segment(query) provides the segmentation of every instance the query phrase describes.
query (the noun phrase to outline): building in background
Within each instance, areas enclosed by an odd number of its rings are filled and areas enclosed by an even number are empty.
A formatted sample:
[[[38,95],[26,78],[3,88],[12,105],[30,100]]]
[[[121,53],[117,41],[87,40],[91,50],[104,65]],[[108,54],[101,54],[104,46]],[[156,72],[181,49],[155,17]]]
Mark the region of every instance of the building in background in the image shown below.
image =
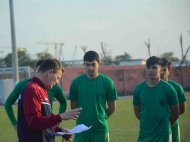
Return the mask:
[[[129,59],[131,60],[120,61],[119,64],[121,66],[133,66],[136,65],[134,66],[139,65],[146,65],[146,60],[144,59]]]

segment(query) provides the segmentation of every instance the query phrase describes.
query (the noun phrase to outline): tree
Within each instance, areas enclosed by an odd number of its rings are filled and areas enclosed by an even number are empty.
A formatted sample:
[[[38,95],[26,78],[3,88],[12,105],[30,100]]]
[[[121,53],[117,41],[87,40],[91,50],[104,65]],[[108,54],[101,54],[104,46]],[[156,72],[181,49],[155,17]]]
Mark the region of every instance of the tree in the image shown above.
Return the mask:
[[[18,65],[21,66],[30,66],[31,59],[29,55],[30,54],[26,54],[26,50],[20,50],[16,51],[18,52]],[[12,67],[12,53],[9,53],[5,58],[1,59],[1,67]]]
[[[24,51],[18,51],[18,62],[19,66],[30,66],[31,59],[29,55],[30,54],[26,54],[26,50],[22,50]]]
[[[110,56],[105,56],[107,57],[102,57],[101,61],[102,59],[102,64],[105,65],[112,65],[113,64],[112,57]]]
[[[127,53],[125,51],[124,55],[119,55],[115,57],[114,63],[118,65],[120,61],[125,61],[131,59],[131,56]]]
[[[180,38],[180,43],[181,53],[182,57],[181,58],[181,65],[183,65],[185,63],[186,59],[186,57],[190,49],[190,47],[189,45],[187,49],[186,50],[185,54],[184,55],[183,42],[183,38],[181,33],[179,40]]]
[[[150,57],[151,56],[150,45],[151,47],[150,40],[149,38],[147,42],[144,42],[148,50],[149,56]]]
[[[163,57],[166,58],[171,61],[178,61],[180,60],[176,57],[174,57],[174,53],[172,52],[166,52],[162,54],[161,55],[162,59]]]
[[[181,55],[182,54],[180,66],[181,82],[183,88],[183,82],[184,84],[183,79],[183,75],[182,66],[184,63],[186,59],[187,54],[190,48],[190,45],[187,49],[185,54],[184,56],[183,47],[183,38],[181,33],[179,40],[180,39]]]
[[[40,52],[42,53],[37,53],[37,56],[39,60],[41,59],[45,59],[52,58],[52,55],[50,53],[44,52]]]
[[[6,58],[2,59],[3,64],[2,62],[4,68],[5,67],[12,67],[12,53],[8,53],[10,54],[6,54],[8,55],[4,57]]]
[[[0,67],[5,67],[4,60],[3,58],[0,58]]]
[[[103,65],[109,65],[113,64],[113,62],[111,56],[111,51],[108,51],[106,47],[105,48],[105,43],[101,42],[101,48],[102,52],[101,59]]]

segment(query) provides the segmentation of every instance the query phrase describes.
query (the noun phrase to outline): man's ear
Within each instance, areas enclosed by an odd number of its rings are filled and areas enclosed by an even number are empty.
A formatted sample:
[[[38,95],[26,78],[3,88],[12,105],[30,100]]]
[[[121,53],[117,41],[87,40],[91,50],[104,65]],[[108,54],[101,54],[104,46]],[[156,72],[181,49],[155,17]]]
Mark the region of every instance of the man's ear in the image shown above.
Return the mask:
[[[168,68],[169,74],[171,74],[172,70],[172,68]]]
[[[161,68],[161,73],[160,71],[161,75],[163,72],[163,68]]]
[[[102,61],[99,61],[98,65],[99,63],[99,66],[102,65]]]
[[[51,69],[47,71],[47,76],[50,76],[53,72],[53,70]]]

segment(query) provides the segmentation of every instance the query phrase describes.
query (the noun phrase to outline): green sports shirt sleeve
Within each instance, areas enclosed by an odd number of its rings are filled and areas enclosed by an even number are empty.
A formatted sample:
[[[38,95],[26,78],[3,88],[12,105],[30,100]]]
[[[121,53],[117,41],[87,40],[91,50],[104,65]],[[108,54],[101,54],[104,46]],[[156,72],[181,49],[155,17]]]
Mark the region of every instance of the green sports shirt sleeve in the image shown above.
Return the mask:
[[[175,82],[170,80],[170,81],[167,82],[172,85],[174,88],[176,90],[179,103],[184,103],[186,101],[186,97],[185,96],[184,91],[181,85]]]
[[[140,106],[140,101],[138,96],[139,92],[139,84],[135,87],[133,95],[133,105],[136,106]]]
[[[175,105],[179,103],[178,100],[177,96],[177,92],[176,91],[172,85],[166,82],[166,83],[169,85],[165,87],[167,88],[165,88],[167,92],[168,102],[169,105]]]
[[[69,100],[72,101],[77,101],[78,100],[78,96],[77,93],[78,95],[77,90],[76,83],[77,85],[77,79],[74,79],[71,83],[70,87],[69,96]],[[79,78],[79,80],[80,80],[80,79]]]
[[[183,89],[181,85],[179,85],[179,90],[177,90],[177,94],[179,102],[180,103],[184,103],[186,100],[185,94]]]
[[[8,97],[4,105],[6,112],[13,126],[14,125],[18,122],[17,121],[14,114],[12,106],[16,101],[19,97],[21,93],[26,86],[27,84],[30,80],[31,79],[26,79],[28,80],[19,81],[21,82],[17,83],[15,87]]]
[[[114,83],[112,79],[106,76],[103,76],[108,79],[104,79],[108,82],[106,82],[107,86],[107,94],[106,92],[107,96],[107,101],[109,102],[110,101],[114,101],[118,99],[117,93]]]
[[[59,113],[64,113],[66,111],[67,103],[66,99],[64,95],[61,87],[57,84],[56,85],[55,84],[53,88],[55,91],[55,96],[54,97],[56,98],[60,105],[59,109]]]

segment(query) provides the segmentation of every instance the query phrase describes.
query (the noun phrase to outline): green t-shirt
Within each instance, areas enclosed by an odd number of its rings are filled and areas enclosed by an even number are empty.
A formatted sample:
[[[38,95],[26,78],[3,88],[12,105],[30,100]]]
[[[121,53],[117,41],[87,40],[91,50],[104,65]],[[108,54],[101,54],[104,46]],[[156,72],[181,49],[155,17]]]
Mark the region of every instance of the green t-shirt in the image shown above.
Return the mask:
[[[97,78],[93,79],[89,79],[86,74],[83,74],[73,80],[70,87],[69,99],[72,101],[77,102],[78,106],[78,107],[82,107],[82,110],[78,118],[76,123],[79,124],[84,124],[87,126],[91,126],[93,127],[89,130],[84,133],[107,133],[108,131],[107,116],[106,106],[106,102],[111,102],[116,100],[117,99],[117,95],[115,86],[113,81],[108,77],[102,74],[99,74]]]
[[[176,93],[174,89],[171,85],[166,82],[161,80],[155,87],[149,87],[145,81],[136,86],[133,97],[133,102],[134,106],[140,106],[140,127],[139,138],[142,137],[156,136],[163,135],[169,135],[169,125],[170,127],[169,118],[169,106],[178,104],[178,101]]]
[[[27,80],[22,80],[16,84],[16,85],[13,90],[8,97],[4,105],[5,109],[10,120],[12,124],[13,125],[14,125],[18,122],[17,121],[14,114],[12,106],[16,101],[19,97],[23,90],[24,90],[28,83],[31,79],[25,79]],[[59,113],[61,113],[65,112],[66,108],[67,105],[66,100],[61,89],[58,84],[56,85],[54,85],[53,88],[48,90],[48,95],[50,103],[52,106],[53,97],[54,97],[58,100],[60,104]]]
[[[185,96],[184,91],[181,85],[173,81],[169,80],[168,83],[172,85],[172,87],[176,90],[179,103],[184,103],[186,101],[186,97]],[[174,128],[178,128],[179,124],[179,120],[178,119],[172,127],[172,130]]]

